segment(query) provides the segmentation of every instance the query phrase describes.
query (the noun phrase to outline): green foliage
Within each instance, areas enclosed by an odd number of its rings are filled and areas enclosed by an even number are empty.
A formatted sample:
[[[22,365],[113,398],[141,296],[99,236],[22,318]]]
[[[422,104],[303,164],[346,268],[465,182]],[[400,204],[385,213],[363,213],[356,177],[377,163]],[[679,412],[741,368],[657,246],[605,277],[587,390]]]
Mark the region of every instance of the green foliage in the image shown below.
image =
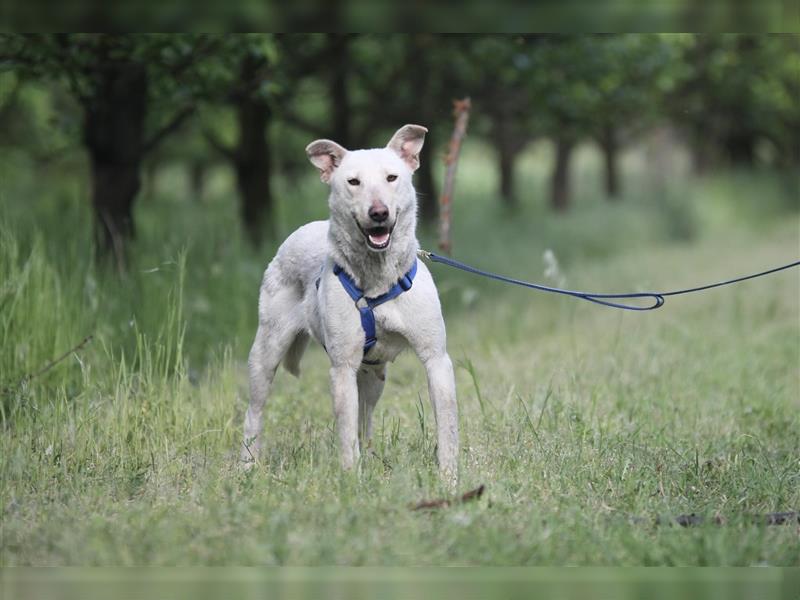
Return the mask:
[[[104,104],[111,93],[110,86],[123,86],[125,73],[141,74],[146,96],[144,146],[140,152],[145,153],[160,140],[162,135],[170,131],[172,122],[179,123],[189,114],[196,110],[198,102],[212,100],[225,93],[237,53],[250,52],[270,56],[274,54],[271,38],[267,36],[232,36],[189,34],[38,34],[20,35],[4,34],[0,40],[0,70],[12,70],[21,78],[47,82],[54,86],[54,94],[68,92],[81,110],[85,122],[86,114],[115,109]],[[87,132],[84,128],[73,128],[73,145],[86,142]]]
[[[599,565],[790,565],[798,562],[795,528],[752,526],[747,515],[800,506],[797,399],[798,305],[796,274],[787,273],[719,292],[672,300],[659,313],[632,315],[512,289],[432,266],[445,306],[449,349],[456,363],[462,436],[462,491],[486,483],[488,496],[478,502],[431,513],[411,512],[408,504],[443,495],[436,476],[435,441],[423,370],[409,354],[391,366],[385,395],[376,409],[376,437],[358,479],[340,474],[327,387],[327,360],[321,348],[310,349],[299,381],[280,371],[266,415],[266,454],[263,464],[249,474],[238,471],[236,455],[247,392],[244,365],[256,322],[257,287],[274,247],[255,253],[244,244],[228,202],[229,186],[216,182],[202,210],[188,200],[180,170],[165,171],[149,200],[137,208],[142,234],[134,245],[127,279],[93,264],[86,206],[72,198],[69,211],[47,181],[17,182],[15,194],[5,196],[0,252],[3,414],[0,442],[0,559],[3,565],[257,565],[298,564]],[[788,206],[773,175],[743,173],[684,183],[668,198],[694,227],[690,244],[673,234],[650,190],[648,166],[633,162],[625,203],[611,207],[597,194],[598,157],[586,148],[576,156],[576,212],[555,219],[537,199],[547,147],[534,146],[523,158],[527,196],[517,219],[496,214],[484,148],[474,145],[463,157],[464,192],[455,206],[455,247],[458,257],[494,270],[542,281],[542,251],[553,249],[568,286],[603,290],[685,286],[785,262],[797,249],[797,206]],[[280,195],[280,235],[325,212],[324,189],[310,172],[296,193]],[[686,529],[652,524],[655,519],[693,512],[727,517],[728,525]],[[92,333],[95,341],[22,386],[19,381]]]
[[[680,70],[676,87],[668,105],[675,120],[686,127],[695,138],[704,140],[706,152],[715,152],[735,161],[740,158],[731,142],[761,139],[769,144],[772,161],[782,166],[796,165],[800,150],[797,141],[800,136],[800,104],[796,101],[800,94],[800,38],[795,35],[727,35],[710,36],[683,36],[677,39],[680,52]]]
[[[534,3],[506,0],[490,3],[472,0],[457,3],[452,0],[420,7],[414,4],[361,0],[327,3],[270,3],[248,0],[222,4],[201,0],[190,5],[148,1],[129,4],[100,5],[94,0],[75,0],[67,6],[55,5],[43,0],[10,3],[3,17],[6,30],[76,30],[99,29],[118,31],[130,28],[131,23],[142,24],[142,29],[159,30],[174,29],[176,24],[187,25],[189,29],[205,31],[239,31],[244,29],[299,30],[376,31],[385,32],[400,29],[414,31],[431,30],[449,32],[472,31],[492,31],[513,34],[534,24],[539,30],[580,32],[613,31],[698,31],[797,32],[800,25],[783,0],[764,0],[754,3],[743,0],[711,0],[701,3],[685,0],[654,0],[632,3],[627,0],[608,0],[587,10],[583,0],[544,0]]]
[[[0,553],[1,565],[383,564],[797,565],[796,528],[754,526],[748,515],[800,508],[797,276],[790,273],[671,301],[657,314],[632,315],[514,289],[434,266],[456,370],[462,435],[461,490],[488,485],[482,501],[431,513],[411,512],[407,505],[444,494],[436,475],[434,430],[423,371],[410,354],[394,363],[376,417],[376,437],[357,477],[339,472],[323,350],[311,348],[298,381],[280,371],[266,415],[266,451],[262,465],[241,473],[236,458],[247,394],[245,361],[255,328],[258,284],[279,240],[303,223],[326,216],[325,190],[303,158],[306,141],[332,130],[331,65],[325,59],[332,37],[252,34],[245,36],[0,36],[0,126],[4,132],[0,165]],[[785,263],[797,254],[798,199],[796,174],[746,168],[690,178],[685,146],[637,135],[619,162],[629,181],[619,203],[607,204],[600,194],[601,157],[584,143],[574,151],[574,212],[554,217],[542,199],[553,152],[539,137],[597,138],[609,124],[639,135],[657,124],[694,133],[693,145],[725,154],[733,132],[754,135],[756,160],[777,167],[796,165],[798,38],[723,36],[418,36],[347,37],[350,133],[359,146],[382,142],[398,120],[423,118],[432,131],[449,131],[451,96],[473,95],[473,121],[461,161],[453,227],[454,253],[466,262],[521,278],[599,291],[686,287]],[[81,105],[97,93],[94,68],[111,60],[132,62],[147,70],[150,134],[186,106],[200,116],[150,158],[145,192],[134,208],[138,231],[124,276],[95,260],[85,158],[74,150],[81,135]],[[234,207],[231,171],[209,163],[206,194],[196,202],[184,166],[208,156],[206,129],[228,142],[236,125],[229,102],[236,93],[268,104],[274,118],[276,238],[257,250],[245,243]],[[499,124],[510,125],[519,157],[519,201],[513,213],[497,211],[497,171],[489,160]],[[653,525],[656,518],[691,513],[725,516],[728,524],[687,529]],[[241,66],[256,65],[242,88]],[[422,247],[435,243],[423,230]]]
[[[537,134],[590,138],[609,123],[636,130],[668,117],[716,139],[735,126],[751,130],[770,142],[779,156],[793,153],[791,141],[797,137],[800,118],[797,102],[800,68],[797,36],[757,35],[527,35],[415,36],[354,36],[350,41],[350,88],[356,132],[363,138],[388,125],[371,117],[374,112],[395,118],[411,112],[407,107],[414,104],[443,127],[449,123],[449,101],[453,96],[472,95],[478,131],[487,131],[481,119],[500,109],[512,116],[517,128]],[[326,41],[324,35],[276,35],[266,34],[220,35],[179,34],[119,35],[82,34],[21,36],[5,34],[0,39],[2,63],[26,76],[65,83],[77,98],[90,98],[97,92],[95,72],[102,61],[131,61],[145,66],[149,74],[151,102],[161,110],[152,118],[156,124],[177,107],[202,101],[220,101],[238,93],[248,93],[273,102],[278,114],[288,109],[289,124],[312,123],[324,133],[326,126],[318,114],[301,114],[287,103],[296,102],[304,78],[326,81],[332,66],[326,63]],[[241,90],[237,71],[246,56],[259,62],[261,71],[250,87]]]
[[[560,136],[577,139],[598,135],[607,127],[640,128],[650,123],[659,113],[658,99],[669,89],[670,82],[666,74],[671,62],[676,56],[668,38],[651,35],[598,35],[594,36],[538,36],[522,39],[503,73],[506,79],[513,77],[528,87],[527,94],[532,104],[527,107],[534,130],[553,137]],[[504,42],[503,38],[495,38],[495,44]]]
[[[304,165],[303,147],[314,137],[345,136],[358,147],[381,143],[399,122],[424,122],[431,131],[425,169],[436,158],[451,124],[451,99],[472,96],[471,139],[487,138],[508,163],[531,141],[543,137],[573,142],[592,139],[608,146],[609,156],[657,126],[674,128],[686,134],[698,167],[720,165],[727,160],[744,165],[761,164],[788,171],[800,161],[798,105],[800,68],[797,36],[690,34],[569,35],[447,35],[221,34],[137,35],[80,34],[24,36],[5,34],[0,37],[0,69],[6,71],[0,83],[0,123],[10,134],[5,143],[47,159],[55,148],[63,157],[82,139],[80,107],[98,93],[100,66],[123,60],[147,69],[148,105],[145,141],[153,141],[165,129],[168,147],[150,164],[189,163],[197,169],[234,155],[239,125],[234,113],[243,98],[270,106],[266,137],[281,144],[269,160],[282,170],[299,171]],[[419,174],[423,193],[435,199],[437,192],[428,172]],[[170,129],[174,117],[192,115],[184,132]],[[217,152],[205,141],[214,140]]]

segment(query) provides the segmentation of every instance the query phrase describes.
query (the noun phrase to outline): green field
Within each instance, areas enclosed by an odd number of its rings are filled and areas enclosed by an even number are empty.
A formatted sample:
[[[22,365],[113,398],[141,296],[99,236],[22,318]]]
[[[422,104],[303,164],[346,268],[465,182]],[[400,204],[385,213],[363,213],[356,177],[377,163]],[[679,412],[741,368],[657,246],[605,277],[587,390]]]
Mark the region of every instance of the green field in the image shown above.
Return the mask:
[[[241,473],[236,458],[246,397],[246,356],[255,328],[258,284],[274,247],[254,252],[241,240],[228,179],[218,174],[202,203],[189,198],[182,172],[165,169],[140,200],[136,215],[140,231],[126,277],[93,260],[85,184],[63,174],[63,182],[26,174],[25,165],[5,164],[0,192],[0,378],[3,433],[0,437],[0,565],[800,565],[797,526],[754,526],[751,515],[800,509],[800,275],[797,270],[719,290],[670,300],[655,313],[628,313],[479,280],[439,265],[431,267],[442,297],[457,380],[461,424],[460,491],[486,485],[482,499],[430,513],[410,511],[409,504],[443,496],[435,466],[435,432],[423,370],[410,353],[391,365],[385,393],[376,410],[376,436],[357,476],[339,471],[324,351],[315,347],[305,356],[301,380],[280,370],[266,414],[265,453],[256,469]],[[494,198],[495,181],[479,147],[469,150],[460,168],[454,219],[454,256],[478,266],[545,283],[543,251],[553,250],[567,287],[602,291],[668,289],[724,279],[796,260],[800,252],[798,190],[770,173],[725,173],[700,179],[679,177],[659,183],[635,153],[626,157],[627,193],[613,206],[599,196],[599,161],[589,149],[581,151],[572,213],[556,217],[544,207],[546,152],[537,146],[521,163],[521,208],[507,215]],[[312,174],[299,187],[281,183],[280,233],[325,214],[324,188]],[[708,523],[688,529],[654,521],[690,513],[704,515]],[[89,335],[94,339],[40,376],[25,379]]]

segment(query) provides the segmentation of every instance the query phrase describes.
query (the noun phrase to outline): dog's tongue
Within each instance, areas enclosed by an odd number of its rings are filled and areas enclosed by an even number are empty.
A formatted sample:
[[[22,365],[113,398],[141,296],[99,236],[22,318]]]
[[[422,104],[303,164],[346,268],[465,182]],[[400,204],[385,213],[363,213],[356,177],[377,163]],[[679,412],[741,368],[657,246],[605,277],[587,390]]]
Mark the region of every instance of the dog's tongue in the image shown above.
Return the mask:
[[[369,234],[369,239],[373,244],[378,246],[383,245],[388,241],[390,235],[388,231],[384,233],[376,234]]]

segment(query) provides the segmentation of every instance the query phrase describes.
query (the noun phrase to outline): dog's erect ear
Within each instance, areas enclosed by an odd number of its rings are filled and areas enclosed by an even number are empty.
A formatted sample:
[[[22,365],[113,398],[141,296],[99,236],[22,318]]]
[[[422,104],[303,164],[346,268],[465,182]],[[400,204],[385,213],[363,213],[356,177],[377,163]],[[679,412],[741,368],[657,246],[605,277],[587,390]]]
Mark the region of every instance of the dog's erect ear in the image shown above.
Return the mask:
[[[323,182],[329,183],[333,172],[340,164],[347,150],[338,144],[330,140],[324,139],[320,139],[309,144],[306,148],[307,155],[311,163],[320,170],[320,177]]]
[[[396,132],[388,143],[387,147],[395,151],[406,163],[412,171],[416,171],[419,166],[419,154],[423,146],[426,134],[428,130],[424,127],[419,125],[407,124],[402,127]]]

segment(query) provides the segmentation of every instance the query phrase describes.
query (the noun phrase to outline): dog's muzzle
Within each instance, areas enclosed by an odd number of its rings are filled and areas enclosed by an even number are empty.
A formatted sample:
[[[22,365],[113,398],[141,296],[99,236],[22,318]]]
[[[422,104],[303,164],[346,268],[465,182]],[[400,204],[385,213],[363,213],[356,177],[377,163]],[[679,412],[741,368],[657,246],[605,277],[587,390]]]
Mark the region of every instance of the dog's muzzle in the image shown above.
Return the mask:
[[[392,232],[394,225],[390,226],[383,225],[363,228],[360,223],[356,220],[359,229],[364,236],[367,244],[369,248],[378,251],[387,249],[390,245]]]

